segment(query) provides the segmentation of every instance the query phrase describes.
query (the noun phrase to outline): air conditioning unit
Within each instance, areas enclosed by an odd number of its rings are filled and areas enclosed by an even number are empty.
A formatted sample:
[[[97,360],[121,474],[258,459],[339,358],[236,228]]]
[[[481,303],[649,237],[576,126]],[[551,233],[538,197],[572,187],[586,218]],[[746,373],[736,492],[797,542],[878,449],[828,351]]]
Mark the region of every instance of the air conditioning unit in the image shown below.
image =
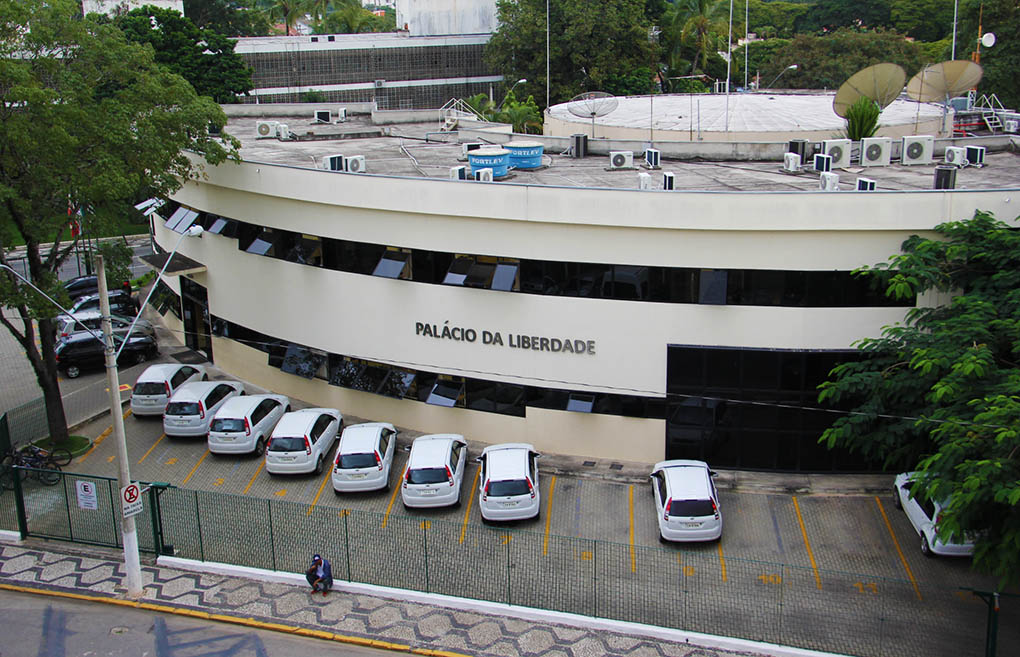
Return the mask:
[[[883,137],[862,138],[861,145],[860,162],[861,166],[890,166],[892,149],[892,142],[891,138]]]
[[[651,178],[650,174],[644,173],[638,173],[638,189],[643,190],[651,190]]]
[[[675,177],[674,173],[670,172],[663,172],[663,181],[662,185],[663,190],[670,191],[675,190]]]
[[[480,168],[475,173],[475,180],[478,182],[493,182],[493,170],[490,168]]]
[[[287,140],[291,138],[291,135],[289,129],[289,125],[280,123],[277,127],[277,138],[281,140]]]
[[[830,155],[822,154],[815,154],[813,157],[813,167],[816,172],[830,172],[832,165],[832,158]]]
[[[982,146],[967,146],[965,155],[969,165],[974,166],[983,167],[985,158],[986,148]]]
[[[657,169],[660,165],[660,159],[661,153],[659,150],[650,148],[645,150],[645,162],[648,167]]]
[[[314,121],[318,123],[331,123],[331,112],[328,110],[314,110]]]
[[[783,172],[794,173],[799,173],[801,170],[801,157],[798,153],[790,152],[784,153],[783,168]]]
[[[876,181],[872,179],[863,177],[857,178],[856,187],[857,191],[875,191],[876,187]]]
[[[939,165],[935,167],[934,185],[934,189],[938,190],[943,189],[955,189],[957,170],[956,166]]]
[[[902,137],[901,158],[902,165],[924,165],[933,163],[934,136],[926,135],[916,135]]]
[[[830,168],[837,168],[844,169],[850,166],[851,162],[851,140],[847,139],[832,139],[822,141],[822,153],[830,156],[832,159]]]
[[[609,155],[610,163],[610,169],[628,169],[633,168],[633,151],[610,151]]]
[[[484,144],[480,143],[475,143],[465,143],[461,144],[462,148],[462,158],[467,159],[469,151],[476,150],[482,148]]]
[[[967,165],[966,154],[966,150],[961,147],[948,147],[945,149],[944,160],[945,164],[959,167],[963,167]]]
[[[450,179],[459,180],[467,180],[467,167],[460,165],[451,167],[449,175]]]
[[[819,189],[823,191],[839,191],[839,178],[838,174],[826,171],[821,173],[819,181]]]
[[[257,121],[256,126],[257,138],[275,138],[277,135],[277,127],[280,123],[276,121]]]
[[[378,89],[383,87],[386,81],[382,79],[377,79],[375,80],[374,81],[374,87]]]
[[[342,154],[335,155],[327,156],[323,157],[324,163],[324,167],[326,170],[339,172],[346,171],[346,156]]]
[[[1004,131],[1008,133],[1017,133],[1020,128],[1020,121],[1013,119],[1008,119],[1004,121]]]
[[[338,108],[337,117],[337,122],[347,122],[347,111],[345,107]]]
[[[346,158],[346,171],[352,173],[366,173],[366,160],[364,156],[360,155],[357,155]]]

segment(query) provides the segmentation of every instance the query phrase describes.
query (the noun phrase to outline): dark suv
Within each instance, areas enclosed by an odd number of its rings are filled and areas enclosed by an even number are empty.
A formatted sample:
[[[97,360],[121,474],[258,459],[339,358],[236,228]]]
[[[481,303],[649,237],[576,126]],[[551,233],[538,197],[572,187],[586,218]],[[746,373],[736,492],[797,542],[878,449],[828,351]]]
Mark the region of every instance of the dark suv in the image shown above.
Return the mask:
[[[69,280],[63,284],[70,298],[75,301],[82,296],[98,294],[98,278],[94,275],[82,276]]]
[[[122,290],[115,290],[108,293],[111,313],[132,317],[136,315],[138,311],[138,306],[136,302],[129,293]],[[70,310],[71,314],[93,310],[100,311],[100,298],[98,294],[92,294],[79,298]]]
[[[72,379],[78,377],[85,369],[102,369],[105,364],[104,345],[89,333],[77,333],[59,341],[55,349],[58,368],[66,378]],[[130,365],[137,364],[156,357],[159,352],[155,339],[149,336],[139,335],[130,338],[118,357],[118,365]],[[123,337],[114,336],[115,343],[119,349]]]

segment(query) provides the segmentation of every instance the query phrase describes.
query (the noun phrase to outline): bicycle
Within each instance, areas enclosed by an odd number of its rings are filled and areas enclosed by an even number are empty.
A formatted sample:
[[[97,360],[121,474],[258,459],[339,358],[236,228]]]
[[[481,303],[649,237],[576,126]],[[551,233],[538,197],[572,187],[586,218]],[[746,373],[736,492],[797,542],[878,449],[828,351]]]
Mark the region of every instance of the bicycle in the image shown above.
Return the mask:
[[[42,484],[51,486],[56,484],[62,479],[60,466],[55,462],[51,453],[33,445],[25,450],[12,449],[3,457],[2,462],[4,473],[10,473],[2,477],[2,485],[9,489],[14,489],[14,472],[23,481],[31,474]],[[12,466],[20,466],[17,470]]]
[[[43,459],[47,459],[57,466],[61,467],[69,465],[73,457],[70,451],[64,448],[56,447],[49,450],[35,445],[30,445],[25,448]]]

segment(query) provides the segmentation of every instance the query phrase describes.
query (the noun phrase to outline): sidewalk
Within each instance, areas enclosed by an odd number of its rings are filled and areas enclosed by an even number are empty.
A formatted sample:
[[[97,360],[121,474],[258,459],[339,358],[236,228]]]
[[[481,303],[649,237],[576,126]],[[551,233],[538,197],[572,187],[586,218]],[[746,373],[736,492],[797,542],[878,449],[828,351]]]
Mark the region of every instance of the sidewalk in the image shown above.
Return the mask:
[[[823,653],[552,612],[339,582],[329,596],[311,595],[301,573],[280,573],[162,558],[155,563],[147,559],[142,568],[143,597],[136,602],[123,596],[122,552],[31,539],[20,545],[0,542],[0,588],[49,595],[73,597],[101,603],[127,605],[157,612],[174,613],[255,628],[302,634],[326,640],[443,657],[472,656],[597,657],[723,657],[733,655],[809,656]],[[7,532],[0,539],[12,539]]]

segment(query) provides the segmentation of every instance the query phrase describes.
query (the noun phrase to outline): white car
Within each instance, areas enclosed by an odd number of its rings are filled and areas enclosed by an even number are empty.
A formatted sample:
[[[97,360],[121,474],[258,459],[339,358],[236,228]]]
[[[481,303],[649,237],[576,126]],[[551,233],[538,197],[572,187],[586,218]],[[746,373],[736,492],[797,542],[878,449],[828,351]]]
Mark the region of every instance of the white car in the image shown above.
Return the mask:
[[[271,474],[292,474],[311,473],[320,474],[343,423],[343,418],[339,410],[327,408],[309,408],[286,413],[281,419],[273,431],[265,453],[265,469]]]
[[[80,332],[87,332],[89,328],[97,333],[101,332],[101,325],[102,315],[97,309],[76,313],[71,317],[64,316],[57,318],[57,338],[64,338],[72,334]],[[111,328],[114,334],[125,335],[135,318],[115,314],[111,314]],[[155,329],[149,321],[140,318],[135,322],[131,336],[145,335],[156,338]]]
[[[721,538],[723,525],[718,493],[712,479],[714,474],[706,462],[693,460],[669,460],[656,463],[650,476],[658,519],[660,540],[682,542],[715,540]]]
[[[206,438],[215,414],[228,399],[244,394],[243,384],[236,381],[201,381],[184,384],[173,394],[163,414],[163,431],[167,436],[190,437],[199,437]]]
[[[268,440],[273,430],[284,414],[290,411],[290,402],[286,396],[274,394],[258,394],[231,398],[216,412],[209,430],[208,447],[210,452],[216,454],[241,454],[254,453],[260,457],[264,454]]]
[[[389,477],[394,455],[398,432],[391,423],[364,423],[346,427],[342,433],[332,472],[332,485],[336,493],[389,489]]]
[[[899,473],[894,479],[894,505],[903,510],[914,529],[920,535],[920,550],[926,556],[972,556],[975,547],[973,537],[967,537],[962,541],[945,541],[937,535],[937,521],[944,504],[919,496],[911,497],[911,490],[916,480],[916,472]]]
[[[133,415],[162,415],[172,395],[183,385],[187,383],[209,380],[205,367],[196,365],[172,364],[168,363],[151,365],[138,377],[133,387],[130,407]]]
[[[483,521],[504,521],[539,518],[541,500],[539,488],[538,461],[540,456],[531,444],[519,443],[507,443],[486,447],[477,459],[480,464],[479,508]]]
[[[403,479],[401,491],[402,502],[405,507],[418,508],[450,506],[459,504],[467,454],[467,444],[463,436],[455,434],[434,434],[420,436],[413,441]]]

